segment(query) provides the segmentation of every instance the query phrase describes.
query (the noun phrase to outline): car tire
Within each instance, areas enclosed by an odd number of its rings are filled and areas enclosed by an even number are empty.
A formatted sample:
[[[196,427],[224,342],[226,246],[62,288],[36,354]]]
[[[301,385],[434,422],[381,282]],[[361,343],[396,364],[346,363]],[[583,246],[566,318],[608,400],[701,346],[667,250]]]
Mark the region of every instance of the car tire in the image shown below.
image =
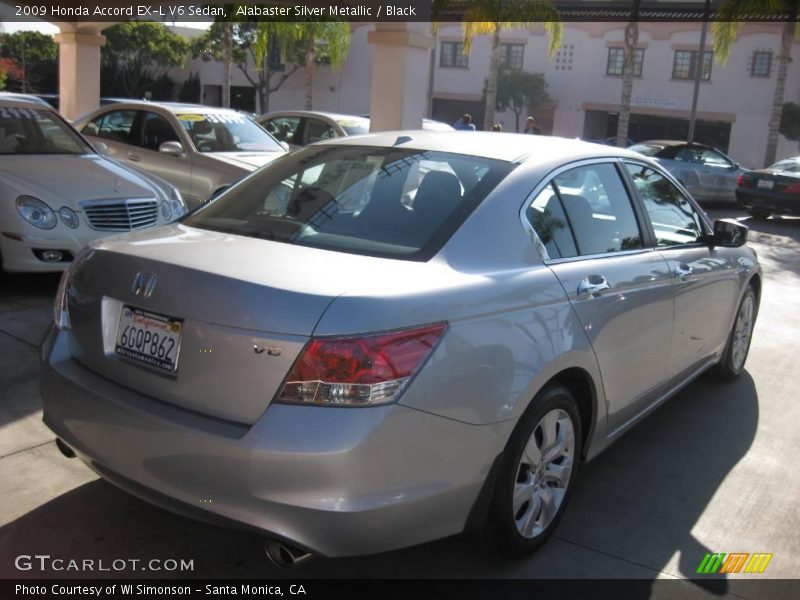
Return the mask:
[[[756,219],[763,220],[767,219],[772,215],[767,211],[756,209],[751,208],[746,211]]]
[[[758,300],[753,285],[750,284],[744,294],[737,310],[733,325],[724,351],[716,369],[717,375],[723,379],[730,380],[737,378],[743,371],[749,351],[753,330],[758,312]]]
[[[581,424],[576,402],[571,392],[561,385],[550,385],[543,389],[535,398],[522,417],[508,443],[501,459],[484,531],[487,543],[492,550],[506,558],[515,559],[523,558],[543,545],[552,534],[565,510],[575,482],[581,455]]]

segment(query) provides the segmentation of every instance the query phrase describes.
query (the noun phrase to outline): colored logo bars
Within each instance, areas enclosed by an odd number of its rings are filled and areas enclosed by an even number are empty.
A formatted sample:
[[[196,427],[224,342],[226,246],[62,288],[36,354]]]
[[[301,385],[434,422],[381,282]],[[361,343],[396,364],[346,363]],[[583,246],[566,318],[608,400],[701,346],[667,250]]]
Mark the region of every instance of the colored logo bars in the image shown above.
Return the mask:
[[[751,573],[763,573],[773,556],[773,553],[706,553],[695,573],[702,574]]]

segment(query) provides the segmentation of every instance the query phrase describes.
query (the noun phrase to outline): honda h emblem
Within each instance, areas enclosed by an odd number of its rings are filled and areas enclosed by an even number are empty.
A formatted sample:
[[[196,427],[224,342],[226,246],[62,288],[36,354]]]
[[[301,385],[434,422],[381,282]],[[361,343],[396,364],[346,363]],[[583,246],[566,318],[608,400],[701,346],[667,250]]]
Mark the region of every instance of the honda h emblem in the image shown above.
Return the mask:
[[[146,272],[138,272],[134,278],[131,290],[134,295],[143,297],[144,298],[149,298],[153,292],[157,282],[157,277],[155,274]]]

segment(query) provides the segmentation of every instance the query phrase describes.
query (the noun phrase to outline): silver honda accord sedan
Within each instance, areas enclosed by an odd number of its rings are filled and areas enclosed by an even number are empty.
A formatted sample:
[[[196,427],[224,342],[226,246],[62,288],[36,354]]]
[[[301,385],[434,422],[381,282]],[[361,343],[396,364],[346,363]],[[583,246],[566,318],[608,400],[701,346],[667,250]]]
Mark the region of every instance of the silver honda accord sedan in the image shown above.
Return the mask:
[[[670,396],[709,368],[730,379],[743,371],[758,308],[763,276],[754,251],[745,246],[748,229],[732,221],[711,222],[682,186],[653,160],[626,150],[559,138],[506,134],[413,131],[337,139],[286,155],[247,177],[179,223],[93,242],[63,276],[55,306],[55,321],[42,346],[44,417],[65,456],[78,456],[105,479],[139,497],[176,512],[256,529],[271,539],[266,549],[277,563],[289,564],[307,553],[335,557],[387,551],[467,531],[480,531],[503,556],[520,557],[539,547],[553,533],[575,487],[580,464],[591,459]]]

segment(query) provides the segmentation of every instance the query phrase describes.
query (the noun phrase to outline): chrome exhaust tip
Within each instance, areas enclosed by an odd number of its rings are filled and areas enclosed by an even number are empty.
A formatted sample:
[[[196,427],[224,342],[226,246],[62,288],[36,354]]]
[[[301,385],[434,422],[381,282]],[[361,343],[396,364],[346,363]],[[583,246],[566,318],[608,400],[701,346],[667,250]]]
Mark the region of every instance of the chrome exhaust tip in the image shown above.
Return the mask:
[[[55,441],[57,447],[63,455],[67,458],[75,458],[76,454],[64,441],[57,437]]]
[[[272,540],[268,540],[265,544],[265,553],[269,561],[275,566],[281,569],[288,570],[295,568],[297,565],[312,558],[312,554],[288,545],[282,542]]]

